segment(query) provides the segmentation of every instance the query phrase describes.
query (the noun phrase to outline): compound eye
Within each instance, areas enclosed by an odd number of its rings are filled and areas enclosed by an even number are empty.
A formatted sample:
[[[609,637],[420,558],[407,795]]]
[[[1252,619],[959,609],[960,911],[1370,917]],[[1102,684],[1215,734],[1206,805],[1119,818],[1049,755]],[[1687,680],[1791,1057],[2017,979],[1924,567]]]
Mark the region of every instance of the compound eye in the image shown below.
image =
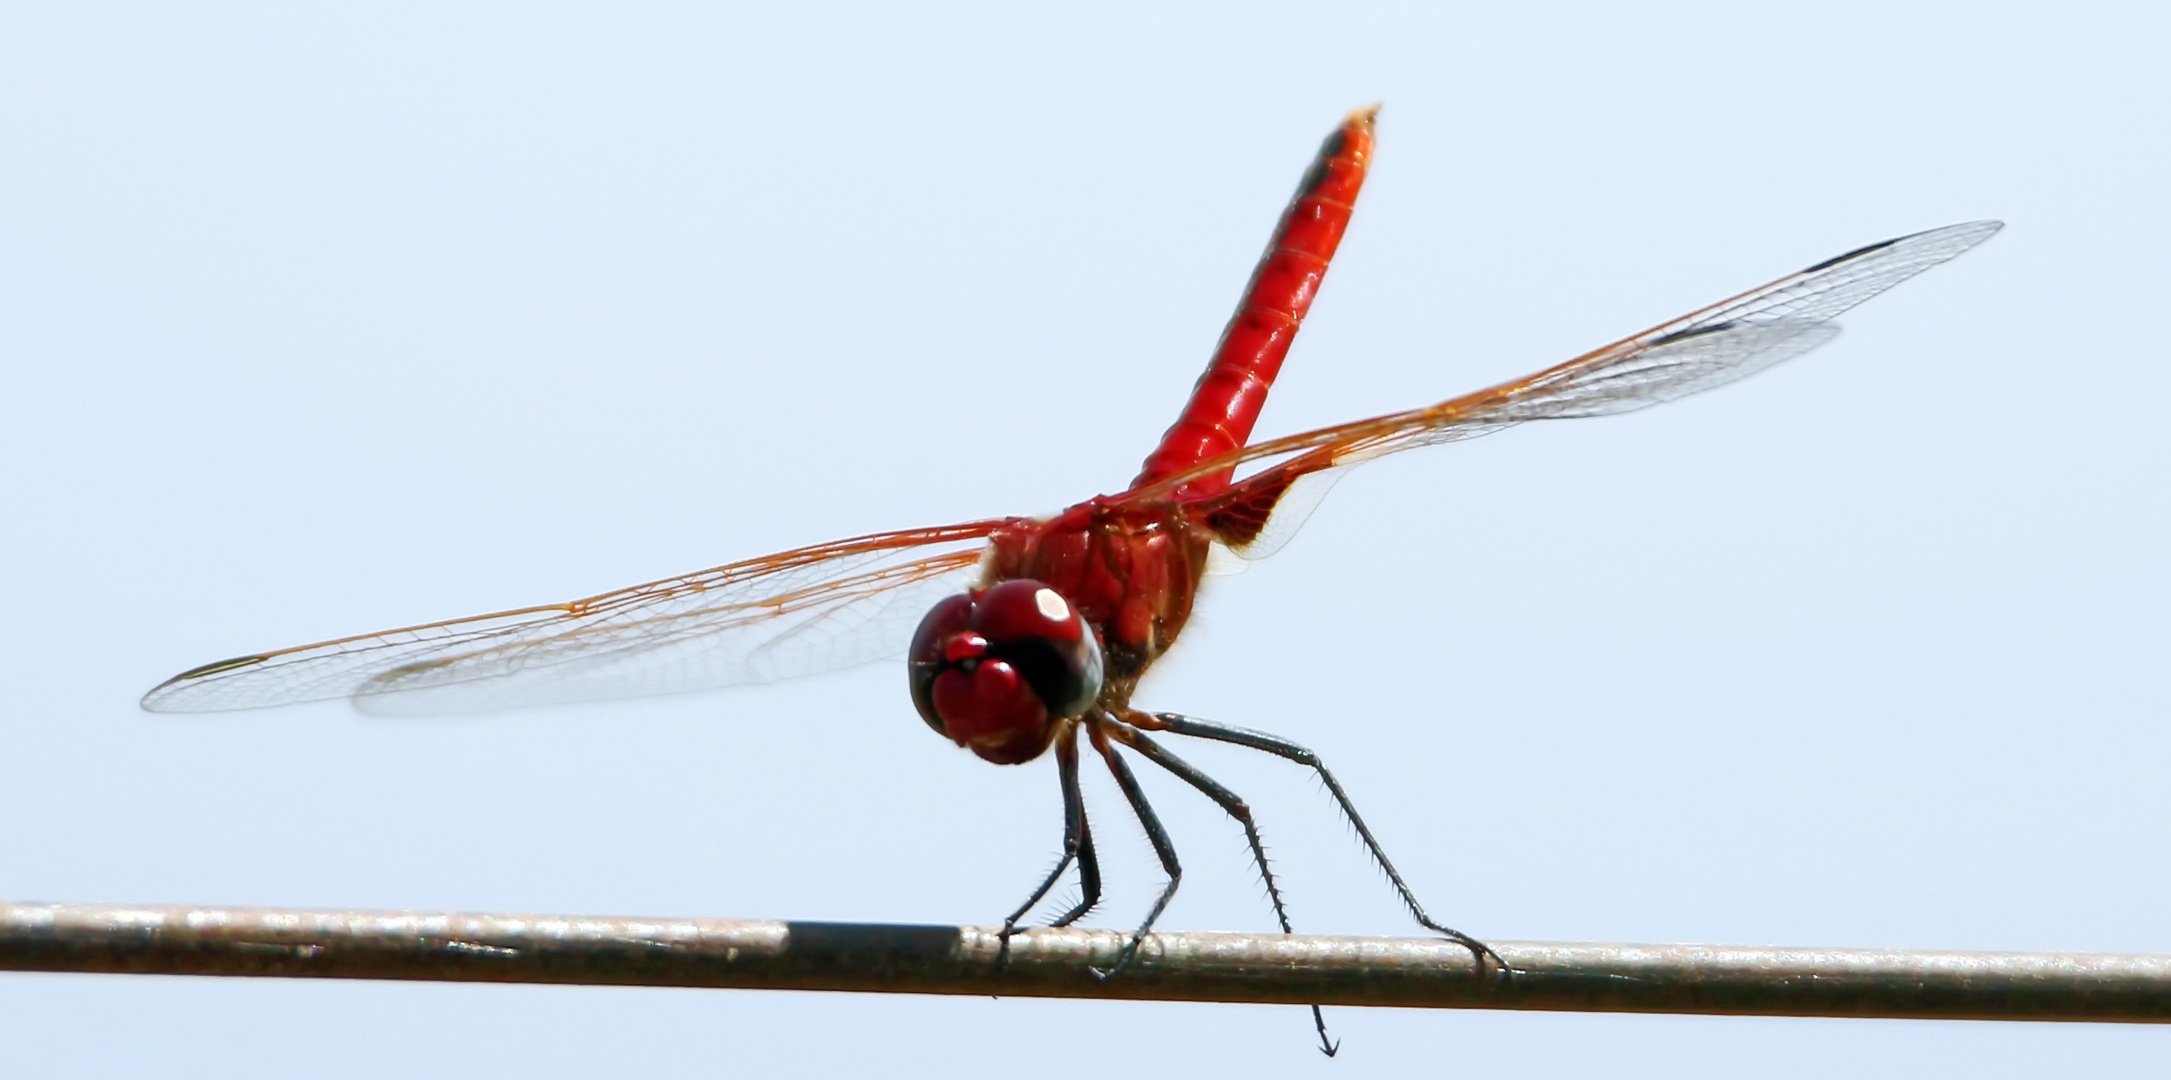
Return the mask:
[[[1003,582],[983,591],[977,598],[978,610],[974,626],[992,641],[1015,641],[1038,637],[1059,641],[1076,641],[1090,636],[1090,632],[1067,600],[1051,588],[1030,578]]]
[[[987,638],[990,654],[1008,661],[1020,671],[1053,717],[1077,717],[1098,698],[1103,682],[1103,659],[1094,633],[1064,596],[1039,581],[1018,578],[995,585],[977,596],[972,628]]]
[[[961,594],[940,600],[926,615],[916,631],[908,653],[908,667],[914,704],[925,722],[939,734],[948,736],[947,726],[935,707],[934,688],[940,674],[955,663],[951,658],[952,640],[969,630],[974,606],[970,596]]]
[[[1066,598],[1038,581],[1018,579],[938,602],[922,620],[908,652],[908,672],[915,706],[932,729],[988,759],[1005,763],[1028,760],[1044,750],[1055,720],[1078,717],[1098,699],[1104,680],[1104,661],[1094,631]]]

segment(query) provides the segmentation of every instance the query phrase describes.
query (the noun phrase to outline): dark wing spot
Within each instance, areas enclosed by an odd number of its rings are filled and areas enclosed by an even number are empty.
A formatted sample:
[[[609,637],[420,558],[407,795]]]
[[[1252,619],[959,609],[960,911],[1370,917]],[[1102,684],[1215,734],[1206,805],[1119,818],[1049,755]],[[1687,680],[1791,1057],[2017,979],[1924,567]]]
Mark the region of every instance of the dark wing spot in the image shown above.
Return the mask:
[[[1739,321],[1728,321],[1707,326],[1694,328],[1664,335],[1649,342],[1649,347],[1655,347],[1693,338],[1734,330],[1742,325]]]
[[[1901,237],[1867,245],[1828,259],[1807,268],[1801,273],[1814,273],[1872,252],[1892,246],[1907,237]]]
[[[252,655],[214,662],[190,669],[179,674],[168,680],[169,684],[208,676],[257,664],[264,662],[268,658],[261,655]]]

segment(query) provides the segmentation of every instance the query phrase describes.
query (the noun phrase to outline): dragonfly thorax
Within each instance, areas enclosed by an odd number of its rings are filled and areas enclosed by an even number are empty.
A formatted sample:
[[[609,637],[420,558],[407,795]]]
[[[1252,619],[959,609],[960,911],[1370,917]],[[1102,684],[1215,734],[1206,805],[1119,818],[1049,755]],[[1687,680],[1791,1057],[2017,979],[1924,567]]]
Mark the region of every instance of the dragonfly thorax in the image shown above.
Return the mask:
[[[924,617],[913,638],[908,662],[913,700],[923,718],[934,730],[992,763],[1009,764],[1030,761],[1045,751],[1064,721],[1077,718],[1100,697],[1104,679],[1104,662],[1096,634],[1068,600],[1038,580],[1015,579],[941,601]]]
[[[986,565],[989,582],[1025,579],[1042,582],[1066,599],[1098,634],[1105,654],[1108,688],[1104,704],[1121,707],[1143,672],[1173,643],[1186,622],[1206,566],[1212,533],[1190,519],[1184,508],[1166,500],[1126,501],[1104,497],[1086,501],[1044,520],[1016,519],[991,535]]]

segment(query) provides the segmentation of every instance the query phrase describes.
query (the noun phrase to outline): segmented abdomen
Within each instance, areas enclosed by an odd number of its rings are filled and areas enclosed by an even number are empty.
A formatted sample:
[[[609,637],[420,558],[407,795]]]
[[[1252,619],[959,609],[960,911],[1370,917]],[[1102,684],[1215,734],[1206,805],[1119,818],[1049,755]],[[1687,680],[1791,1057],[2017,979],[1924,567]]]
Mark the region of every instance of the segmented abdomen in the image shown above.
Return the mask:
[[[1347,226],[1370,162],[1376,107],[1353,112],[1324,143],[1280,221],[1212,358],[1181,415],[1146,461],[1132,487],[1145,485],[1245,444],[1273,382]],[[1206,494],[1225,486],[1229,477],[1224,473],[1185,484],[1183,495]]]

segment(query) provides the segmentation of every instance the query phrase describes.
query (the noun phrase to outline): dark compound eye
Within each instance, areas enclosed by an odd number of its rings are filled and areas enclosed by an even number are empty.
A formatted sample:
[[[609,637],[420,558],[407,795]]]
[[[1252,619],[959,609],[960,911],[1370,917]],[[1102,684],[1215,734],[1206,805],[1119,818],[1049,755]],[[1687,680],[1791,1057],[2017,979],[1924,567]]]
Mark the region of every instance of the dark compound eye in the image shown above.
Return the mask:
[[[1046,748],[1054,720],[1078,717],[1098,698],[1103,680],[1103,661],[1095,634],[1065,597],[1038,581],[1019,579],[939,602],[923,620],[914,637],[908,659],[912,696],[923,718],[935,730],[986,759],[1008,764],[1032,759]]]
[[[948,654],[954,646],[968,644],[957,640],[969,629],[974,605],[970,595],[962,594],[946,598],[935,605],[923,619],[916,631],[908,653],[908,663],[913,701],[923,719],[939,734],[948,735],[944,722],[934,707],[932,695],[936,678],[952,661]]]
[[[978,597],[974,629],[987,640],[989,656],[1015,664],[1053,717],[1074,718],[1094,703],[1102,687],[1103,665],[1096,637],[1069,602],[1053,589],[1028,578],[993,585]]]

